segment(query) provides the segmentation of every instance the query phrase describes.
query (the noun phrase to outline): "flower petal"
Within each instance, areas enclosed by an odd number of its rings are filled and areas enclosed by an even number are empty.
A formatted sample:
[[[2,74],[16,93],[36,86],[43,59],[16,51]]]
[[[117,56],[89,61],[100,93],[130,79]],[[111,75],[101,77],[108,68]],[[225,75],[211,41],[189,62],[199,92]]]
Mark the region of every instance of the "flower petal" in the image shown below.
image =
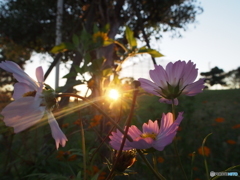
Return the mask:
[[[167,115],[162,118],[161,126],[164,125],[162,126],[164,127],[160,127],[160,132],[157,137],[156,141],[153,143],[153,147],[158,150],[161,151],[163,150],[165,146],[166,146],[172,142],[177,132],[177,130],[183,118],[182,116],[183,112],[180,112],[176,120],[172,123],[173,120],[172,113],[168,113]]]
[[[167,81],[166,81],[168,77],[167,76],[166,72],[162,66],[160,65],[155,65],[155,69],[154,70],[150,70],[149,73],[150,76],[154,83],[158,86],[163,88],[167,86]]]
[[[193,96],[197,94],[202,92],[202,90],[204,87],[204,79],[199,79],[199,80],[189,85],[184,89],[183,94],[187,95],[188,96]]]
[[[184,69],[183,79],[184,83],[183,86],[185,86],[193,82],[196,78],[198,74],[198,69],[196,69],[196,65],[193,62],[189,61],[188,62],[185,66]]]
[[[140,139],[136,141],[130,142],[132,147],[135,149],[147,149],[152,147],[152,143],[155,141],[151,138],[149,137],[145,138],[140,138]]]
[[[159,94],[155,91],[159,89],[160,91],[160,88],[155,84],[149,80],[147,79],[141,78],[137,79],[140,81],[141,85],[142,88],[149,93],[153,94],[157,96],[159,96]]]
[[[41,66],[37,68],[36,69],[36,75],[38,82],[39,86],[38,91],[38,93],[42,93],[42,91],[44,83],[44,75],[42,67]]]
[[[154,122],[151,120],[149,120],[148,123],[144,123],[142,127],[143,131],[143,133],[153,133],[158,134],[159,132],[159,128],[157,120],[154,121]]]
[[[52,137],[55,139],[56,145],[57,150],[59,148],[59,144],[63,147],[65,146],[66,142],[67,140],[68,142],[68,140],[65,135],[61,130],[56,120],[51,112],[47,111],[48,121],[51,129],[52,135]]]
[[[118,129],[116,132],[112,132],[110,136],[109,135],[110,141],[111,142],[109,142],[113,149],[118,150],[120,149],[123,137],[123,135]],[[124,150],[129,150],[134,149],[131,145],[131,141],[130,143],[128,139],[126,139],[123,149]]]
[[[141,137],[139,136],[143,133],[134,125],[133,125],[129,127],[128,134],[133,140],[139,137]]]
[[[33,89],[37,89],[38,87],[35,81],[30,77],[15,63],[11,61],[4,61],[0,63],[0,68],[1,68],[9,72],[13,73],[13,75],[19,83],[20,82],[27,84],[33,88]]]
[[[4,121],[6,125],[14,128],[14,133],[18,133],[34,125],[40,121],[44,114],[44,107],[40,106],[41,100],[42,99],[35,100],[34,97],[22,97],[24,98],[20,98],[6,106],[2,111],[1,113],[4,117]]]
[[[33,86],[30,86],[27,84],[21,82],[19,83],[15,83],[14,85],[14,89],[13,98],[16,100],[23,97],[24,94],[31,91],[35,91],[36,90],[31,87]]]

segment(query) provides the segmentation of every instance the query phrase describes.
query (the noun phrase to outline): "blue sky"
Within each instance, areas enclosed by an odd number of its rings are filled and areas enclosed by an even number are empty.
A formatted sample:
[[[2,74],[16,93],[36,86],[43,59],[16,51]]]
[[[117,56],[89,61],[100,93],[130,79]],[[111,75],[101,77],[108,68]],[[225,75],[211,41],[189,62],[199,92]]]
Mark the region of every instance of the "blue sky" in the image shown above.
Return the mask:
[[[154,44],[156,49],[158,49],[165,56],[157,60],[158,63],[165,66],[168,61],[185,60],[191,60],[195,62],[200,72],[205,72],[216,66],[217,66],[225,71],[235,69],[240,66],[240,18],[240,0],[199,0],[204,10],[202,14],[197,16],[198,23],[189,26],[187,31],[182,32],[182,38],[174,38],[172,39],[168,33],[163,34],[163,38],[158,42]],[[123,71],[125,74],[130,75],[134,74],[135,77],[141,76],[146,74],[147,68],[152,67],[149,63],[145,63],[141,62],[139,66],[135,65],[136,68],[133,71],[130,67]],[[140,73],[136,72],[136,69],[139,69]]]
[[[171,39],[167,37],[164,37],[160,45],[160,51],[165,54],[167,59],[174,60],[180,59],[185,60],[191,60],[195,62],[199,68],[200,71],[207,71],[211,68],[217,66],[227,71],[231,70],[239,66],[240,66],[240,55],[239,57],[240,47],[240,0],[201,0],[201,3],[204,10],[203,14],[197,16],[198,24],[196,24],[196,28],[190,27],[189,30],[183,33],[183,38],[179,39]]]
[[[240,0],[198,0],[205,11],[196,18],[199,23],[189,26],[187,31],[182,32],[182,38],[176,38],[172,39],[169,34],[165,33],[160,41],[154,44],[154,48],[158,49],[165,56],[157,60],[158,63],[164,66],[170,61],[185,60],[191,60],[196,63],[199,72],[209,71],[213,67],[217,66],[225,71],[235,69],[240,66],[240,54],[239,56],[240,48]],[[153,68],[152,61],[142,58],[135,58],[132,62],[138,63],[132,67],[125,68],[122,73],[122,76],[134,76],[136,79],[140,77],[148,78],[148,71]],[[46,82],[54,86],[54,71]],[[29,64],[26,68],[27,73],[33,74],[32,68],[32,64]],[[37,62],[42,62],[35,66],[39,66],[42,65],[45,72],[48,68],[44,62],[39,61]],[[64,67],[62,67],[60,77],[65,75]],[[60,85],[64,85],[64,81],[61,81]],[[128,67],[133,63],[129,63]]]

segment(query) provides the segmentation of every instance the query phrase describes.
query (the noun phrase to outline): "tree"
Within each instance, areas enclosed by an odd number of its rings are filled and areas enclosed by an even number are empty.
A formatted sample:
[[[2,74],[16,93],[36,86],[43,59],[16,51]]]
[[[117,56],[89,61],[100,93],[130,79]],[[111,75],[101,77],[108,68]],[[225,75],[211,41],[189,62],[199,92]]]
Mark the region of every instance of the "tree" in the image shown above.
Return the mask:
[[[226,74],[226,78],[228,86],[230,86],[232,88],[236,88],[234,89],[239,88],[240,88],[240,67],[239,67],[236,69],[232,70],[227,73]]]
[[[125,25],[129,26],[133,31],[135,36],[142,40],[146,41],[146,45],[150,48],[149,41],[149,37],[154,33],[157,39],[161,37],[161,32],[167,31],[171,31],[178,36],[181,29],[186,30],[188,24],[195,22],[196,15],[202,12],[202,8],[198,6],[196,0],[185,0],[181,1],[177,0],[152,0],[148,1],[142,0],[100,0],[96,1],[90,0],[73,0],[64,2],[62,33],[62,42],[70,42],[75,34],[79,35],[84,30],[91,34],[94,34],[94,26],[101,30],[109,24],[109,28],[107,32],[109,38],[114,39],[117,34],[123,34]],[[19,54],[24,53],[28,58],[33,51],[40,52],[49,52],[55,44],[56,8],[56,1],[37,0],[33,1],[29,0],[24,1],[20,0],[9,0],[7,1],[1,1],[0,12],[0,37],[1,53],[4,58],[18,62],[24,63],[24,59],[14,59],[8,56],[7,52],[10,48],[10,44],[14,44],[21,49],[20,51],[11,47],[11,49]],[[116,46],[110,45],[107,47],[101,48],[99,54],[106,59],[103,65],[103,69],[114,67],[115,53]],[[56,59],[60,57],[63,62],[69,60],[73,61],[70,71],[74,71],[74,66],[79,66],[83,58],[82,54],[74,50],[69,50],[58,55]],[[71,80],[75,80],[76,77],[68,77],[67,84]],[[120,41],[124,44],[127,42],[125,38]]]
[[[224,80],[226,76],[223,70],[224,69],[219,69],[217,66],[213,68],[208,72],[204,72],[200,73],[200,75],[205,77],[205,81],[208,85],[212,86],[216,84],[221,84],[219,85],[225,86],[227,85],[225,81]]]

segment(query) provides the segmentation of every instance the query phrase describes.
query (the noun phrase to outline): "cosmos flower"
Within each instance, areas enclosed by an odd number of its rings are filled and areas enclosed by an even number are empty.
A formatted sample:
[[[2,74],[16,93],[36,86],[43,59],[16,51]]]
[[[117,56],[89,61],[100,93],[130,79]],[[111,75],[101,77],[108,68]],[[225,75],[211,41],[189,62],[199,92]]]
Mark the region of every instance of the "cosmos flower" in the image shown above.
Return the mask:
[[[183,118],[183,115],[182,117],[183,112],[180,112],[176,120],[174,121],[172,113],[163,114],[160,125],[160,129],[157,120],[153,121],[149,119],[148,123],[144,123],[142,127],[142,131],[141,131],[134,125],[130,126],[128,132],[128,134],[132,139],[134,141],[130,142],[127,138],[124,145],[123,150],[140,149],[146,149],[153,148],[159,151],[162,151],[165,147],[166,146],[172,142],[177,132],[177,130]],[[110,144],[115,150],[119,150],[120,148],[123,137],[123,134],[118,130],[115,132],[111,132],[113,133],[109,136],[110,140]]]
[[[182,94],[189,96],[193,96],[201,92],[204,87],[204,79],[201,79],[195,82],[194,82],[197,77],[198,73],[198,69],[195,68],[196,65],[192,63],[194,62],[188,61],[187,63],[184,61],[180,61],[180,60],[174,63],[171,62],[167,64],[166,69],[165,69],[160,65],[155,65],[155,69],[150,71],[149,73],[151,78],[153,82],[147,79],[141,78],[137,79],[141,82],[141,87],[146,91],[157,96],[160,96],[160,102],[169,103],[167,104],[172,104],[172,100],[176,106],[178,102],[177,96],[178,97]]]
[[[55,140],[57,149],[59,148],[59,144],[65,146],[67,139],[66,137],[59,127],[59,126],[51,111],[56,102],[54,95],[54,91],[44,84],[44,79],[43,70],[41,66],[36,69],[36,74],[37,82],[35,81],[22,70],[16,63],[10,61],[0,62],[0,68],[1,68],[13,74],[14,78],[18,81],[14,86],[14,91],[13,95],[14,101],[6,106],[1,113],[4,117],[3,121],[4,121],[6,125],[14,128],[14,132],[17,133],[27,129],[41,121],[42,117],[46,114],[48,119],[49,124],[51,129],[52,135]]]

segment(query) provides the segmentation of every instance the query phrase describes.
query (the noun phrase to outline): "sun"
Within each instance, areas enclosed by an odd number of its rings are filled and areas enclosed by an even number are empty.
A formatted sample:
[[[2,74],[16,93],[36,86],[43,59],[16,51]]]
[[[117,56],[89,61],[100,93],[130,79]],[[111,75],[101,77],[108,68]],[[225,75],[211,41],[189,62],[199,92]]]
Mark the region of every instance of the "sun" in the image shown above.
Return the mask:
[[[110,89],[108,93],[108,97],[113,100],[115,100],[119,99],[120,95],[119,91],[115,89]]]

